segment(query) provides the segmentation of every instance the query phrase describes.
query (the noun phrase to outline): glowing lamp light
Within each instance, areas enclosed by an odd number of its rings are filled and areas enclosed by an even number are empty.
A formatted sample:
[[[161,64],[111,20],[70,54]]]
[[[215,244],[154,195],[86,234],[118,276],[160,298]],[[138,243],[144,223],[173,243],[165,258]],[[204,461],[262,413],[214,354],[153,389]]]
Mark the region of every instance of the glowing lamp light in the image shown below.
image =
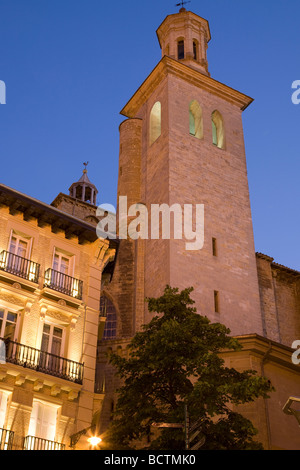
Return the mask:
[[[76,280],[73,281],[72,292],[72,296],[76,299],[79,294],[79,282]]]
[[[90,438],[89,437],[88,441],[92,447],[97,447],[102,441],[102,439],[96,436],[94,436]]]
[[[30,281],[34,281],[36,278],[36,265],[32,263],[30,263],[29,275],[29,279]]]
[[[76,290],[77,289],[73,289],[72,294],[73,297],[76,298],[77,298],[77,297],[79,293],[78,289]]]

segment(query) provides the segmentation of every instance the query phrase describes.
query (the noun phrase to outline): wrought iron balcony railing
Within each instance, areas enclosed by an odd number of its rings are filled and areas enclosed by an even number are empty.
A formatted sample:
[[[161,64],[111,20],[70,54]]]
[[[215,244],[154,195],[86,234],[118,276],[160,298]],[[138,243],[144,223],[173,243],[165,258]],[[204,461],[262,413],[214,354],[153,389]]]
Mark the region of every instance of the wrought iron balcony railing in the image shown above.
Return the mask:
[[[45,273],[45,277],[44,286],[67,295],[82,301],[82,292],[83,282],[60,272],[52,269],[48,269]]]
[[[65,445],[57,442],[44,439],[32,436],[26,436],[24,440],[23,449],[24,450],[31,450],[40,451],[44,450],[48,451],[55,450],[65,450]]]
[[[6,362],[21,366],[30,369],[70,381],[75,383],[82,384],[83,376],[83,369],[84,365],[68,359],[46,352],[6,339],[5,341],[6,349]]]
[[[1,429],[0,427],[0,450],[12,450],[13,441],[14,437],[14,432],[5,429]]]
[[[14,254],[7,251],[2,251],[0,254],[0,269],[4,271],[15,275],[22,278],[33,282],[38,283],[40,268],[39,264],[27,259]]]

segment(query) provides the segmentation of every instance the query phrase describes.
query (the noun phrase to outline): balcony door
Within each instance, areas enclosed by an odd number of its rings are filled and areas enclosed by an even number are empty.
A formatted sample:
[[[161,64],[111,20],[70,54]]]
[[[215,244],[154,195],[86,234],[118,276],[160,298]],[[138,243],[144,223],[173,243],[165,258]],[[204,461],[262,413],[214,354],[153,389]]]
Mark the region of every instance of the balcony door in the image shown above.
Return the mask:
[[[66,275],[70,275],[70,267],[71,263],[70,262],[70,258],[63,254],[58,252],[55,252],[53,263],[53,270]]]
[[[33,438],[37,438],[49,441],[54,441],[56,432],[57,411],[57,407],[41,402],[37,400],[34,400],[30,419],[29,430],[29,436]],[[39,450],[39,444],[37,440],[31,439],[28,443],[28,450]]]
[[[17,323],[18,317],[17,313],[15,313],[11,312],[6,309],[1,309],[0,307],[0,338],[9,340],[14,341],[16,341],[17,327]]]
[[[72,290],[72,279],[74,268],[74,256],[71,256],[62,251],[55,249],[53,259],[53,269],[52,273],[51,284],[59,288],[61,292],[69,294]]]
[[[11,253],[21,257],[25,258],[27,257],[28,247],[28,241],[23,239],[19,236],[13,235],[11,238],[10,247],[9,251]]]
[[[64,342],[64,329],[58,326],[51,324],[45,323],[43,329],[41,348],[40,361],[40,367],[45,368],[51,371],[51,372],[55,372],[59,375],[62,365],[62,361]]]
[[[6,268],[8,268],[12,273],[19,274],[26,274],[29,267],[27,260],[29,258],[29,254],[31,242],[31,239],[20,235],[13,231],[11,235],[9,246],[9,251],[7,259],[7,264]]]

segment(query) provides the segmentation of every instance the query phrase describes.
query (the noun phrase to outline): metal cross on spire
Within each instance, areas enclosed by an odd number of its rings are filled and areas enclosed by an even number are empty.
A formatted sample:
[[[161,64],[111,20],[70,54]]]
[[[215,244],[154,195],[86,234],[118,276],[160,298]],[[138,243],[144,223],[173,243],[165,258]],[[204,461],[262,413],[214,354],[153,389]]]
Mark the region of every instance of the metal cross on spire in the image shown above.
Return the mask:
[[[181,9],[184,9],[184,5],[189,4],[187,3],[191,3],[191,1],[185,1],[183,0],[176,4],[177,7],[181,6]]]

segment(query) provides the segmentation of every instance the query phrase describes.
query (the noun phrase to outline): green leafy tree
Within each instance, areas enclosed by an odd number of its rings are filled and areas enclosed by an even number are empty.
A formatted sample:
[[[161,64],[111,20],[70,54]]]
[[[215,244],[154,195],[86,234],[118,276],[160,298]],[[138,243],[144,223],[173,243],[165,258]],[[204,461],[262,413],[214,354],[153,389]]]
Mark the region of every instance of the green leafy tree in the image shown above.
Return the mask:
[[[267,398],[273,389],[269,381],[251,370],[240,372],[232,368],[226,368],[220,354],[223,350],[238,351],[242,348],[238,341],[230,336],[230,332],[223,324],[213,324],[205,317],[198,314],[193,306],[194,302],[190,296],[193,289],[189,288],[182,291],[167,286],[162,297],[147,299],[149,311],[155,314],[154,318],[131,340],[129,360],[113,354],[110,359],[122,381],[114,419],[107,433],[106,439],[114,449],[139,448],[141,441],[148,449],[180,450],[185,448],[185,434],[183,429],[162,429],[153,439],[154,423],[184,423],[187,408],[191,423],[199,423],[195,426],[200,432],[196,440],[202,439],[202,449],[239,450],[262,449],[261,445],[254,440],[257,433],[250,421],[238,413],[232,411],[233,406],[252,402],[260,397]]]

